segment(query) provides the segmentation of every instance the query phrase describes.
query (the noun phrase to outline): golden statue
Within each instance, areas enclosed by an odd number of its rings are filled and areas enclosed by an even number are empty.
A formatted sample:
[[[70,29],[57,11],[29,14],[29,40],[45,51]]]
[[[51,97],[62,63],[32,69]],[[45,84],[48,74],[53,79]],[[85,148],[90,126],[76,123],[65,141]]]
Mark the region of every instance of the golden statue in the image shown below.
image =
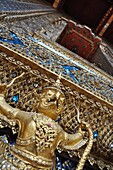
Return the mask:
[[[18,170],[51,170],[55,169],[55,150],[59,147],[63,149],[72,150],[76,150],[80,148],[85,145],[88,139],[84,137],[85,132],[82,130],[83,128],[88,129],[90,139],[89,145],[90,149],[86,148],[84,157],[87,157],[88,153],[92,146],[92,132],[88,124],[84,122],[85,123],[80,123],[79,130],[74,134],[69,134],[65,132],[59,124],[55,120],[57,119],[58,115],[62,113],[65,105],[66,105],[66,100],[64,95],[60,88],[60,83],[58,79],[53,86],[44,88],[40,96],[38,105],[37,109],[37,113],[35,112],[26,112],[16,108],[14,108],[8,104],[5,100],[5,96],[7,91],[7,87],[12,85],[12,84],[16,79],[21,77],[23,74],[14,79],[9,85],[4,84],[0,84],[0,115],[4,117],[9,120],[16,122],[19,127],[18,138],[17,136],[16,144],[11,146],[8,143],[4,143],[1,138],[0,151],[0,170],[6,169],[5,170],[9,169]],[[83,166],[85,159],[78,168],[79,170],[83,168]]]

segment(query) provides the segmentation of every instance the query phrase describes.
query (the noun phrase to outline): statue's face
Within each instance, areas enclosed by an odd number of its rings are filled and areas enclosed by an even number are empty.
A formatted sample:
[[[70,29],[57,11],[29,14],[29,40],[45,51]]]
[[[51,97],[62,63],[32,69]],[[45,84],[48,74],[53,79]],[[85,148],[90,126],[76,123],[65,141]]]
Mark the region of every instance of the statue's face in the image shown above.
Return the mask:
[[[57,89],[47,88],[49,89],[44,89],[41,95],[38,107],[38,112],[42,113],[52,118],[52,119],[56,119],[58,115],[58,114],[62,113],[62,112],[64,108],[64,104],[65,98],[63,94],[58,90]]]

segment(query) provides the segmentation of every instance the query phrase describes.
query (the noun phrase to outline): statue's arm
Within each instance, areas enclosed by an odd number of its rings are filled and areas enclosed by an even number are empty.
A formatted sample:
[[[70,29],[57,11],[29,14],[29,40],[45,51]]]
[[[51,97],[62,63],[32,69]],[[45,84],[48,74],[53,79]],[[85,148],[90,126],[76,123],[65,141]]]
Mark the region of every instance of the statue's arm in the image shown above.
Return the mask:
[[[5,96],[8,88],[11,87],[15,80],[19,79],[20,78],[24,75],[24,71],[22,74],[14,78],[10,83],[11,84],[6,84],[4,83],[0,84],[0,113],[8,118],[12,119],[10,118],[16,118],[16,115],[19,110],[19,109],[14,108],[9,105],[5,100]]]
[[[4,115],[5,116],[10,119],[11,119],[16,117],[16,113],[20,110],[12,107],[6,102],[4,98],[0,96],[0,114]]]
[[[15,117],[16,115],[16,113],[19,109],[14,108],[8,104],[5,100],[5,96],[7,89],[7,85],[5,84],[0,84],[0,114],[1,114],[7,117],[7,118],[11,118],[10,119]]]

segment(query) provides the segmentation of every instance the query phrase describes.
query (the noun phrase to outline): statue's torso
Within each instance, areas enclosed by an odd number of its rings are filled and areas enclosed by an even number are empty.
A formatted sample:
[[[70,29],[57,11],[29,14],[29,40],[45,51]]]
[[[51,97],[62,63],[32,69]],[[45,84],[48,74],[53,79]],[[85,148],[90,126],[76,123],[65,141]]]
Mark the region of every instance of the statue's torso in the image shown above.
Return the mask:
[[[46,165],[48,168],[53,166],[53,161],[55,157],[54,152],[57,147],[62,140],[62,128],[56,122],[42,114],[32,113],[31,112],[31,116],[29,118],[29,123],[24,125],[24,118],[22,124],[20,120],[19,120],[21,128],[20,129],[15,146],[9,148],[9,151],[8,156],[11,151],[12,155],[17,155],[17,157],[24,162],[26,159],[29,165],[29,162],[31,165],[34,164],[34,167],[42,167]],[[7,157],[7,154],[6,156],[4,159],[8,158]],[[24,135],[22,137],[22,131]],[[27,133],[26,131],[27,129]]]
[[[57,147],[62,140],[63,140],[61,136],[62,136],[62,128],[53,120],[42,114],[38,114],[33,116],[33,120],[35,121],[36,125],[36,134],[35,132],[36,137],[36,141],[37,155],[42,155],[40,156],[44,155],[44,157],[47,157],[47,153],[48,154],[48,158],[52,157],[54,156],[54,152]]]

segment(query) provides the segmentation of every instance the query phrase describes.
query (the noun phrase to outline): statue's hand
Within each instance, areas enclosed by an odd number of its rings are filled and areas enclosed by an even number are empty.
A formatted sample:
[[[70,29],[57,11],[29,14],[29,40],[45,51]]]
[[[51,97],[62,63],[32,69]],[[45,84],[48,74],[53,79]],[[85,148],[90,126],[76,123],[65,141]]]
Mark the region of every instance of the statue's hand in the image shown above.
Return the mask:
[[[69,134],[65,133],[65,143],[64,147],[63,145],[64,149],[69,150],[77,150],[86,144],[88,140],[86,140],[88,139],[84,137],[84,130],[83,132],[80,128],[80,131],[79,131],[74,134]]]
[[[79,126],[79,132],[81,132],[83,134],[87,133],[85,132],[88,131],[89,128],[91,128],[89,123],[88,122],[84,122],[82,121]]]

